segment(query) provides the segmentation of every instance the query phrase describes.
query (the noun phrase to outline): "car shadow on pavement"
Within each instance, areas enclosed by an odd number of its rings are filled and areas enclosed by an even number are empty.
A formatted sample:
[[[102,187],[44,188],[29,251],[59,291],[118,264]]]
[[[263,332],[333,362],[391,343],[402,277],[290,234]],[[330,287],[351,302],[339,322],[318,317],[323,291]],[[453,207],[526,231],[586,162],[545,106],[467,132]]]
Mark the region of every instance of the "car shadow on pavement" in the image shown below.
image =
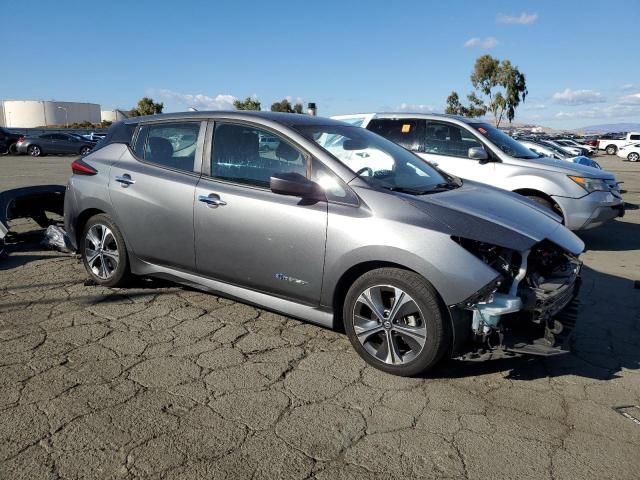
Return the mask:
[[[640,224],[636,223],[627,222],[622,219],[617,219],[607,223],[606,225],[590,230],[577,232],[579,237],[585,242],[585,251],[617,251],[640,250]]]
[[[568,375],[598,380],[608,380],[619,378],[622,370],[640,370],[640,290],[634,288],[634,284],[631,280],[599,272],[587,267],[582,268],[583,285],[578,298],[578,308],[577,323],[573,335],[573,347],[570,353],[552,357],[542,357],[511,355],[503,353],[487,355],[478,359],[451,359],[426,376],[430,378],[459,378],[503,373],[504,378],[518,380],[531,380],[564,376]]]

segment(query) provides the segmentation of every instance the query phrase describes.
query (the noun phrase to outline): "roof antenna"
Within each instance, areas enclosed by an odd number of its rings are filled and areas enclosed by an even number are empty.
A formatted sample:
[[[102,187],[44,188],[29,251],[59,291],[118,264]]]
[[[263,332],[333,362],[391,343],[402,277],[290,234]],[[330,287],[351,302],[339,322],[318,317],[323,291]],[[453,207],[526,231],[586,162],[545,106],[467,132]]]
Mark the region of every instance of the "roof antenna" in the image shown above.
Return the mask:
[[[197,109],[193,107],[189,107],[187,110],[191,112],[198,112],[198,110]]]

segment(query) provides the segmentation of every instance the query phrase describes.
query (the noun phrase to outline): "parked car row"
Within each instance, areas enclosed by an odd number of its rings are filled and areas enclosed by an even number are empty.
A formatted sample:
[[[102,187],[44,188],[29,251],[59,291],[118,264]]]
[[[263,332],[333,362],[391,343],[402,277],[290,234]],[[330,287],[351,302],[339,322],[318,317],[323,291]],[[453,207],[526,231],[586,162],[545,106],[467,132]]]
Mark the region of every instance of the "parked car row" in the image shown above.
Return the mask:
[[[542,140],[537,141],[527,140],[519,140],[521,144],[528,148],[542,157],[552,158],[569,161],[575,163],[601,169],[601,166],[594,160],[583,155],[576,156],[570,151],[566,149],[554,142]]]

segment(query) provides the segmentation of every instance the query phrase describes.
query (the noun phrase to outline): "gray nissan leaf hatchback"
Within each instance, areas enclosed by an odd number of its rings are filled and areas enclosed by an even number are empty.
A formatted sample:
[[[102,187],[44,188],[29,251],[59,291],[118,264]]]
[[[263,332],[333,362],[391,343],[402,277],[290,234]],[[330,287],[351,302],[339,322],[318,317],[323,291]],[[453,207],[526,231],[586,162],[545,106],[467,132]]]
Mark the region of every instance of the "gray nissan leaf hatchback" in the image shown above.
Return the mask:
[[[256,112],[191,112],[131,118],[116,124],[90,154],[74,161],[65,199],[65,225],[81,254],[89,276],[98,284],[111,287],[122,286],[132,274],[169,279],[329,327],[344,328],[354,348],[371,365],[396,375],[416,375],[434,366],[444,355],[457,356],[471,350],[500,348],[518,352],[549,355],[563,352],[563,341],[571,326],[556,315],[573,300],[579,284],[581,240],[561,224],[558,216],[523,197],[443,173],[401,147],[369,131],[334,120],[303,115]]]

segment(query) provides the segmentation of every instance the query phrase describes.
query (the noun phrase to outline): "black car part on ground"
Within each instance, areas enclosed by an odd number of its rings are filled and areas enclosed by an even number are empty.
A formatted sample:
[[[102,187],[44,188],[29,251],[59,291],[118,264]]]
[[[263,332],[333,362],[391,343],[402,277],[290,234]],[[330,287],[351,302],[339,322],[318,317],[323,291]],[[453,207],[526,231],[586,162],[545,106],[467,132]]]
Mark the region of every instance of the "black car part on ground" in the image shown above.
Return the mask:
[[[66,187],[59,185],[44,185],[40,186],[24,187],[0,192],[0,253],[4,252],[5,240],[10,230],[9,221],[18,218],[30,218],[35,221],[38,225],[44,228],[48,226],[50,222],[46,214],[48,212],[63,216],[64,204],[64,198]]]

